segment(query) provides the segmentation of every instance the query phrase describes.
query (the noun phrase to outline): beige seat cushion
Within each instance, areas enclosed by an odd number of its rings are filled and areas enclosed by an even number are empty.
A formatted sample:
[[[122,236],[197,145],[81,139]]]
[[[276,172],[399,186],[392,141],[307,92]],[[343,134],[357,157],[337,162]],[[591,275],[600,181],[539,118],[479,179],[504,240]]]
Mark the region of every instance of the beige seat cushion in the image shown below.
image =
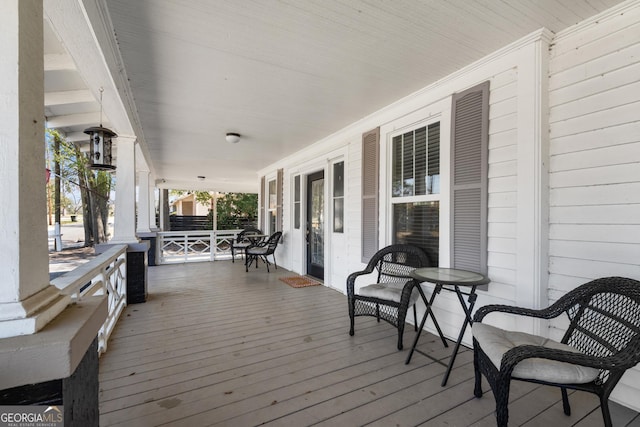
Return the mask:
[[[358,295],[363,296],[393,301],[400,304],[403,289],[406,283],[379,283],[361,287],[357,292]],[[409,306],[412,306],[417,300],[419,296],[419,292],[414,288],[409,301]]]
[[[476,321],[472,327],[473,336],[478,342],[483,351],[499,370],[503,354],[512,348],[523,345],[533,345],[579,353],[580,351],[570,346],[542,337],[521,332],[509,331]],[[587,383],[595,379],[599,373],[598,369],[540,358],[530,358],[518,363],[513,371],[512,376],[517,378],[541,380],[556,383],[572,384]]]

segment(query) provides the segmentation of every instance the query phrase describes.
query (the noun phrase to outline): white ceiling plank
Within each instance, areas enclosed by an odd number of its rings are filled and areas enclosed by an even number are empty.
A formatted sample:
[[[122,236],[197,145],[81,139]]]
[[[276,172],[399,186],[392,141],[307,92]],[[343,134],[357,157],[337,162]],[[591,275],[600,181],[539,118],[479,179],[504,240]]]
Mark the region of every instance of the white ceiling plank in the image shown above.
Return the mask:
[[[49,117],[47,119],[47,127],[55,129],[56,128],[63,128],[82,125],[91,126],[97,126],[100,124],[101,116],[99,112],[91,112],[89,113],[83,113],[59,116]]]
[[[91,92],[87,89],[82,89],[80,90],[57,91],[53,92],[45,92],[45,106],[47,107],[57,105],[90,102],[96,102]]]
[[[78,143],[86,142],[87,144],[89,141],[89,135],[88,135],[83,132],[70,132],[65,135],[64,139],[69,142]]]
[[[204,0],[45,0],[45,10],[54,30],[72,56],[95,99],[100,85],[105,87],[105,114],[114,121],[115,132],[138,135],[142,153],[154,176],[176,186],[210,185],[223,192],[227,188],[256,188],[257,172],[416,92],[544,27],[555,33],[617,5],[623,0],[484,0],[478,3],[465,0],[404,0],[382,1],[358,0],[260,0],[244,1]],[[234,145],[224,142],[225,132],[240,132],[243,140]],[[197,181],[197,175],[208,176],[204,183]]]
[[[75,64],[71,56],[65,53],[52,53],[44,55],[44,71],[56,71],[71,70],[75,70],[76,68]]]

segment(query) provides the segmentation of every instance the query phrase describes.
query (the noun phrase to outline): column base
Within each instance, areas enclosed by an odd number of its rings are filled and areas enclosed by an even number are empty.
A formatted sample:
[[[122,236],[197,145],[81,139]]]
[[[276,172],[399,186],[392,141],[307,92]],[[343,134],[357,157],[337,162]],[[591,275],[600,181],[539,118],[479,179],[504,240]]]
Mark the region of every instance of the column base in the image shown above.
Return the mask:
[[[99,396],[98,355],[97,351],[98,343],[97,338],[94,338],[74,372],[69,377],[47,381],[41,383],[29,384],[8,389],[0,390],[0,401],[4,405],[44,405],[48,406],[63,405],[64,426],[99,426]]]
[[[59,289],[54,286],[49,285],[39,292],[20,302],[0,304],[2,316],[0,319],[0,338],[6,338],[23,335],[33,334],[40,330],[61,313],[63,312],[70,302],[70,296],[60,294]]]

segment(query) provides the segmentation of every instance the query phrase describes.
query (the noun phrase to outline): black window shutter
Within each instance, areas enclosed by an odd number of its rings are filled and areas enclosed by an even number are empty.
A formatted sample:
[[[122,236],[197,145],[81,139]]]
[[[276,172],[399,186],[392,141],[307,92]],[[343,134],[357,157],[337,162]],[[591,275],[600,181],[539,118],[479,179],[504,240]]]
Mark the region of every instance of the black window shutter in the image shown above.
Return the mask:
[[[487,273],[487,197],[488,139],[489,81],[452,96],[452,128],[451,132],[452,150],[451,174],[452,178],[451,241],[451,265],[455,268]]]
[[[277,222],[276,220],[277,227],[277,231],[283,231],[283,169],[277,169],[276,196],[276,214]]]
[[[261,226],[264,231],[266,231],[267,223],[268,225],[268,220],[265,215],[266,214],[265,205],[269,202],[265,200],[265,185],[266,181],[265,176],[262,176],[260,183],[260,196],[259,217],[261,222]]]
[[[362,155],[362,262],[367,263],[372,256],[378,251],[378,241],[379,171],[379,149],[380,129],[377,128],[363,134]]]

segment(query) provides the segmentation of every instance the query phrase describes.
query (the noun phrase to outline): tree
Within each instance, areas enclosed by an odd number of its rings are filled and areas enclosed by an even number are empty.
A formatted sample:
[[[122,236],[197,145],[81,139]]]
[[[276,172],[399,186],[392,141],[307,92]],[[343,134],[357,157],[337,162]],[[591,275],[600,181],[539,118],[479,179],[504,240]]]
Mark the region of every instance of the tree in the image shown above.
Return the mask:
[[[217,198],[217,229],[230,229],[243,228],[249,225],[255,225],[257,219],[258,199],[258,195],[254,193],[226,193]]]
[[[54,160],[60,164],[60,179],[64,182],[63,187],[65,191],[75,195],[79,191],[83,211],[85,238],[85,246],[107,241],[107,232],[109,197],[113,183],[113,177],[109,172],[90,170],[88,157],[82,153],[79,146],[65,140],[57,130],[47,129],[47,143],[59,146],[59,150],[54,150]]]
[[[182,190],[170,190],[170,193],[172,196],[181,197],[188,194],[195,194],[195,201],[203,205],[209,206],[213,197],[210,192],[206,191]]]

